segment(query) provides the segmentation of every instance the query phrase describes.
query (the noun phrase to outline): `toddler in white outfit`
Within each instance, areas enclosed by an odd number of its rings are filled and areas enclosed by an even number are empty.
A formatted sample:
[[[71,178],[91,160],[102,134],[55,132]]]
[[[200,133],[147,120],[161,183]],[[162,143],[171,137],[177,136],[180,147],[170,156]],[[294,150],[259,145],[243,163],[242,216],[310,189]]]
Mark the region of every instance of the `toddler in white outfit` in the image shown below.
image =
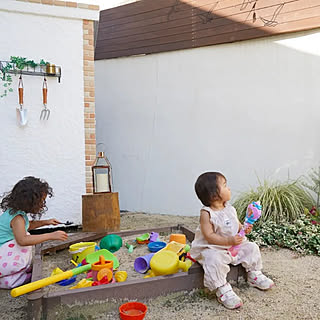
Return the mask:
[[[195,191],[203,206],[200,212],[200,224],[196,231],[195,238],[191,246],[190,254],[195,259],[203,266],[204,272],[204,286],[212,291],[216,290],[217,300],[231,310],[242,306],[242,301],[233,291],[231,286],[226,280],[227,275],[230,270],[229,264],[236,265],[241,263],[248,273],[248,282],[253,286],[263,290],[268,290],[274,285],[273,281],[261,273],[262,264],[260,251],[258,245],[237,235],[242,226],[238,219],[235,208],[227,203],[231,197],[231,192],[227,184],[226,178],[220,173],[216,172],[206,172],[197,179],[195,186]],[[234,245],[240,245],[237,255],[234,258],[228,250]],[[246,229],[246,234],[251,233],[252,225]]]

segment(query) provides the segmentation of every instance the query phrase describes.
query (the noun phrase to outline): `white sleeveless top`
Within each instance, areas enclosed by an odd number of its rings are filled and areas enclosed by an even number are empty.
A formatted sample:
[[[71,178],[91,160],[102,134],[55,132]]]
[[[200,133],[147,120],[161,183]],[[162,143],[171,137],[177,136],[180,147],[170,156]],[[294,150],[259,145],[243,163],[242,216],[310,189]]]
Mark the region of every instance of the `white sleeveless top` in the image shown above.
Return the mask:
[[[234,236],[238,233],[239,223],[236,211],[234,207],[226,203],[226,207],[221,210],[217,211],[212,210],[210,207],[203,206],[202,209],[208,212],[210,216],[210,222],[213,226],[213,229],[215,233],[221,236],[227,237]],[[192,257],[196,259],[200,257],[201,251],[208,248],[219,250],[223,249],[224,250],[229,248],[232,246],[225,246],[215,245],[209,244],[202,234],[200,224],[196,230],[194,239],[191,245],[191,249],[190,253]]]

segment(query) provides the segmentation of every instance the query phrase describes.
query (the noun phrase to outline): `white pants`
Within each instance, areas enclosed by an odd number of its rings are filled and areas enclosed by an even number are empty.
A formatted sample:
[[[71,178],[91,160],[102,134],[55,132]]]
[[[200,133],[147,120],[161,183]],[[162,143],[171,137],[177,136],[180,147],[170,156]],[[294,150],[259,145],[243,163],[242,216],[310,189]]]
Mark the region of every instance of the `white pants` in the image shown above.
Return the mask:
[[[226,284],[226,279],[227,275],[230,270],[229,264],[236,265],[241,264],[247,271],[260,271],[262,268],[262,263],[260,251],[258,246],[256,243],[245,241],[240,246],[237,256],[232,257],[228,250],[222,249],[204,249],[201,253],[201,258],[197,261],[203,266],[204,272],[204,286],[210,290],[214,290]]]

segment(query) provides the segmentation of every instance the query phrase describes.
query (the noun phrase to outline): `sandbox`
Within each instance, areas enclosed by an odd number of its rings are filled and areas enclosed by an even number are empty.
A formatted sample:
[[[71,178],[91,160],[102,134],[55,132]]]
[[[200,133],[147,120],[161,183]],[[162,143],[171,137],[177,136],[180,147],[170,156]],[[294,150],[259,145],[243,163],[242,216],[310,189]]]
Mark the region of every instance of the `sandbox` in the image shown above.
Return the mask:
[[[54,290],[45,288],[40,289],[27,295],[28,303],[28,315],[29,319],[56,319],[56,310],[63,306],[82,305],[91,305],[104,303],[113,299],[129,299],[133,300],[146,299],[179,291],[189,291],[193,289],[203,287],[203,272],[202,268],[198,263],[194,263],[188,272],[180,272],[175,274],[144,279],[140,276],[135,279],[128,277],[128,281],[72,290],[67,288],[55,286]],[[182,225],[164,227],[104,233],[82,232],[70,235],[68,240],[62,243],[53,241],[52,242],[36,246],[33,268],[32,282],[48,276],[47,271],[43,273],[43,260],[46,254],[53,254],[59,251],[67,249],[72,244],[82,241],[92,241],[99,240],[108,234],[116,234],[124,238],[135,235],[137,236],[152,231],[157,232],[162,236],[170,235],[172,233],[181,233],[185,234],[188,242],[192,241],[194,237],[194,232]],[[239,275],[244,275],[244,270],[240,267],[232,267],[228,277],[230,279],[237,280]],[[120,263],[119,270],[123,270]],[[74,268],[70,264],[70,269]]]

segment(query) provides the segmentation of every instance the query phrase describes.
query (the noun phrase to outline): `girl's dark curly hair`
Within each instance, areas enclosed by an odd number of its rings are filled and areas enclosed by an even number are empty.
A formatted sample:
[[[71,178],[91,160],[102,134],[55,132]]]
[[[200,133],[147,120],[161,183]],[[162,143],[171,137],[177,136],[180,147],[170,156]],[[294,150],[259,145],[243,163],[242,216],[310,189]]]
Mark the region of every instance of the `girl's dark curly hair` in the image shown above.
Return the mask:
[[[30,176],[29,177],[25,177],[21,180],[13,187],[12,191],[5,194],[1,202],[0,207],[4,210],[10,210],[9,213],[14,214],[20,210],[29,213],[35,217],[35,215],[41,215],[47,210],[46,201],[46,196],[53,197],[53,190],[46,181]]]

